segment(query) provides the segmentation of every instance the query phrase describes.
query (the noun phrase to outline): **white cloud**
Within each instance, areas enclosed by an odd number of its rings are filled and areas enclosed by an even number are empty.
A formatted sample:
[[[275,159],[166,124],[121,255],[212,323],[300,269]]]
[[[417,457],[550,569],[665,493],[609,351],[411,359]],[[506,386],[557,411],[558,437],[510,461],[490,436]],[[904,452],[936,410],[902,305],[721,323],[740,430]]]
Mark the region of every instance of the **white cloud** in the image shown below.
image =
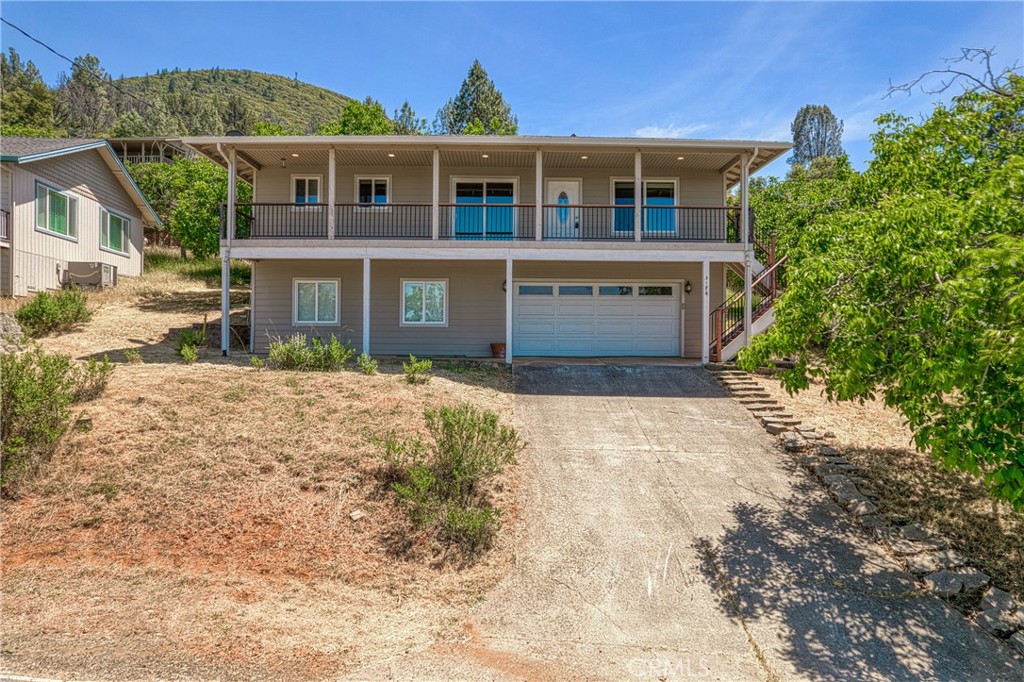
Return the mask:
[[[698,123],[696,124],[681,125],[671,124],[662,126],[658,125],[650,125],[640,128],[635,131],[634,135],[639,137],[658,138],[686,138],[698,133],[714,127],[710,124],[706,123]]]

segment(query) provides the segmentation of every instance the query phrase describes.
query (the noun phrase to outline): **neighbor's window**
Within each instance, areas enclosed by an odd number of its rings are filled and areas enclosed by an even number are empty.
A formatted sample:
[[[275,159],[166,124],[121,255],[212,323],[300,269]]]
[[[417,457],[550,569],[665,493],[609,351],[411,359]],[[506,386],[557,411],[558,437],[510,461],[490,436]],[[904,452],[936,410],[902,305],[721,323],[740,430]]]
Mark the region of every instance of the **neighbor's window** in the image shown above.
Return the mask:
[[[337,324],[339,319],[339,280],[295,280],[294,320],[296,324]]]
[[[447,325],[447,280],[402,280],[402,324]]]
[[[357,203],[362,204],[385,204],[389,203],[390,192],[389,191],[390,180],[386,177],[361,177],[357,179]]]
[[[320,176],[292,176],[294,202],[297,204],[315,204],[320,202],[321,196],[321,180]]]
[[[130,220],[117,214],[101,209],[100,218],[100,244],[101,248],[117,252],[123,254],[127,254],[130,241]]]
[[[53,188],[37,182],[36,187],[36,228],[67,237],[77,238],[77,199],[67,195]]]

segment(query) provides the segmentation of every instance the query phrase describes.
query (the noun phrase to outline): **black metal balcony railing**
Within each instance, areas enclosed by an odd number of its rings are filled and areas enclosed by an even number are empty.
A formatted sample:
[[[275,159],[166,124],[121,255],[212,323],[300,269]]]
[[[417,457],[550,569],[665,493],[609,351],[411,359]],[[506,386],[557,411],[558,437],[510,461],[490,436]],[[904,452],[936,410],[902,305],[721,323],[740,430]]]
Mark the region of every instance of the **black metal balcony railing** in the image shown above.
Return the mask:
[[[534,240],[536,236],[536,206],[527,204],[445,204],[438,205],[438,239],[461,241],[508,241]],[[740,207],[689,207],[644,205],[640,213],[640,241],[678,241],[740,243]],[[433,235],[433,206],[429,204],[339,204],[334,206],[334,239],[407,239],[430,240]],[[552,241],[630,241],[635,239],[636,215],[632,205],[561,205],[553,204],[541,206],[542,239]],[[287,204],[247,203],[238,205],[234,237],[240,239],[325,239],[329,237],[327,204]],[[221,205],[222,238],[226,236],[226,209]],[[751,212],[750,227],[753,234],[753,216]]]

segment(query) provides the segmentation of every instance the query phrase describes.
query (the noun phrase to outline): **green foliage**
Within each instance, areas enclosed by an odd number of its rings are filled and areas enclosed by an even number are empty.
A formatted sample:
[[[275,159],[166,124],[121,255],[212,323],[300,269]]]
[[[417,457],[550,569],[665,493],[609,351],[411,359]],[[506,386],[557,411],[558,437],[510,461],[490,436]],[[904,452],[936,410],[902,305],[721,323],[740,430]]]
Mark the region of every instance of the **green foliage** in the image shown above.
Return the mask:
[[[305,334],[298,333],[283,341],[276,339],[270,343],[267,363],[269,367],[276,369],[306,371],[338,371],[344,369],[345,365],[355,354],[355,349],[349,345],[341,343],[333,333],[326,343],[318,337],[313,337],[308,343]]]
[[[410,354],[409,360],[402,365],[407,382],[411,384],[426,383],[432,378],[431,370],[433,366],[432,360],[428,359],[418,360],[415,356]]]
[[[264,360],[258,356],[252,355],[254,356],[250,356],[250,366],[254,369],[258,371],[265,369],[266,364]]]
[[[359,369],[366,375],[373,375],[377,373],[378,366],[378,362],[366,353],[362,353],[358,357],[356,362]]]
[[[404,101],[400,110],[395,110],[393,120],[394,134],[399,135],[422,135],[427,134],[428,130],[427,119],[418,117],[408,101]]]
[[[204,319],[203,326],[199,329],[192,327],[183,328],[178,334],[176,340],[176,349],[180,352],[184,347],[189,346],[194,348],[205,347],[209,344],[206,320]]]
[[[114,90],[110,86],[110,77],[96,56],[87,54],[75,59],[69,76],[62,74],[56,92],[55,114],[60,127],[66,129],[72,137],[92,137],[104,135],[114,126],[117,116],[113,101]]]
[[[36,337],[53,333],[61,333],[73,330],[77,325],[90,321],[92,314],[88,307],[87,296],[75,287],[55,294],[40,292],[32,299],[18,308],[15,313],[15,317],[27,335]]]
[[[124,350],[124,354],[126,361],[130,364],[143,364],[144,361],[139,350],[135,348],[129,348]]]
[[[253,127],[250,134],[256,136],[288,136],[301,135],[302,133],[294,127],[268,121],[258,121]]]
[[[177,251],[155,248],[146,250],[145,265],[147,272],[167,271],[187,278],[204,282],[211,286],[219,287],[221,275],[221,260],[216,257],[210,257],[186,259],[181,257]],[[243,260],[232,260],[231,267],[231,286],[248,285],[251,281],[251,263]]]
[[[194,364],[199,359],[199,351],[197,346],[189,344],[180,345],[179,351],[178,351],[184,362],[188,365]]]
[[[500,424],[496,414],[490,411],[481,411],[469,404],[424,411],[424,416],[431,439],[427,442],[420,438],[402,439],[392,436],[382,442],[383,460],[382,475],[389,483],[417,527],[433,529],[442,540],[458,547],[469,556],[489,547],[500,525],[500,511],[489,504],[486,483],[504,471],[507,466],[514,463],[524,444],[515,429]]]
[[[516,135],[518,130],[518,120],[505,100],[478,60],[474,61],[456,97],[449,100],[437,113],[434,123],[434,131],[439,134],[475,134]]]
[[[23,63],[14,48],[9,48],[9,54],[0,53],[0,132],[5,136],[60,136],[61,132],[56,129],[54,111],[55,97],[43,80],[36,66],[30,61]]]
[[[802,106],[797,113],[791,126],[793,137],[793,148],[790,162],[796,164],[808,164],[821,157],[839,157],[843,155],[842,141],[843,123],[838,120],[827,105],[809,105]]]
[[[394,133],[394,124],[388,119],[382,104],[371,97],[367,97],[363,102],[351,101],[344,108],[339,118],[322,126],[318,132],[322,135],[389,135]]]
[[[91,360],[86,366],[77,366],[69,356],[45,353],[37,346],[23,353],[5,352],[0,357],[0,429],[0,481],[5,492],[11,492],[13,486],[50,458],[56,449],[60,439],[71,425],[73,403],[94,399],[103,391],[114,368],[105,358],[102,363]]]
[[[902,413],[913,432],[916,445],[947,466],[981,477],[996,496],[1024,509],[1024,275],[1024,78],[1005,75],[1005,94],[990,91],[966,92],[919,123],[894,114],[883,115],[873,139],[875,158],[863,175],[852,182],[847,206],[812,221],[792,242],[789,286],[776,308],[774,324],[740,357],[741,367],[752,368],[774,357],[794,357],[796,368],[780,375],[788,390],[807,388],[811,376],[823,377],[828,398],[841,401],[879,396]],[[824,359],[818,364],[813,349],[826,344]]]

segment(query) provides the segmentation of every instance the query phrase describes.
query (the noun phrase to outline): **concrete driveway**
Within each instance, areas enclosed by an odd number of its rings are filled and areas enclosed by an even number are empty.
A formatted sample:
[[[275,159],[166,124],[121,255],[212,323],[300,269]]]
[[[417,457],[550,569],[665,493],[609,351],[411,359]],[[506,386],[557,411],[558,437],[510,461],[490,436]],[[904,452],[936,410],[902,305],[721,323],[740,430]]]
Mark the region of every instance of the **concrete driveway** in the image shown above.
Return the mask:
[[[1020,680],[1024,672],[1017,657],[940,600],[916,591],[910,578],[824,494],[820,486],[773,447],[772,439],[700,367],[536,365],[516,368],[516,421],[530,445],[524,459],[524,518],[516,568],[468,618],[463,643],[439,645],[359,672],[359,678],[519,680],[525,679],[898,680]]]

